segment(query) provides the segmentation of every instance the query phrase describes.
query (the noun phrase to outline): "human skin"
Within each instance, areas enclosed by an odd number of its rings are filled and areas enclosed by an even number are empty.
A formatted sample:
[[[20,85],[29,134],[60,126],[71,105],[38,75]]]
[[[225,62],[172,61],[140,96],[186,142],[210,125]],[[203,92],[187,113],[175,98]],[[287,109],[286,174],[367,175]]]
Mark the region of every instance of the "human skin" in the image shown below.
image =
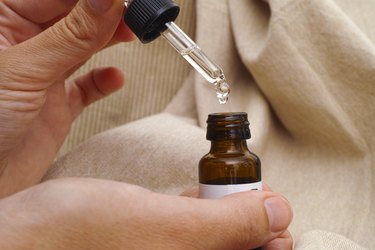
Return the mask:
[[[267,191],[250,191],[233,195],[220,199],[205,200],[182,196],[171,196],[154,193],[140,187],[118,182],[103,180],[73,178],[69,179],[60,179],[46,182],[0,200],[0,249],[136,249],[224,249],[251,249],[265,244],[265,249],[291,249],[292,243],[285,229],[292,217],[288,203],[280,195]],[[267,210],[264,204],[269,201],[279,202],[275,208],[279,213],[276,224],[271,227],[267,217]]]
[[[128,184],[90,179],[61,179],[38,184],[50,166],[65,138],[73,121],[86,106],[116,91],[123,85],[124,77],[122,71],[114,67],[94,69],[90,72],[73,80],[67,80],[72,73],[94,54],[103,48],[119,42],[132,40],[133,35],[122,22],[123,0],[0,0],[0,197],[7,197],[0,200],[0,249],[101,249],[142,248],[148,244],[149,248],[214,249],[247,249],[270,242],[286,249],[291,248],[291,239],[283,240],[292,217],[290,205],[281,195],[271,192],[247,192],[216,200],[201,200],[194,198],[161,195]],[[234,229],[222,231],[225,226]],[[178,238],[173,232],[179,232]]]
[[[1,116],[0,133],[0,196],[5,196],[30,186],[39,182],[50,165],[68,132],[72,122],[83,109],[87,105],[119,89],[123,84],[123,73],[119,69],[113,68],[95,69],[87,74],[71,81],[65,81],[75,70],[95,53],[104,47],[119,41],[126,41],[131,39],[132,35],[128,28],[120,22],[123,10],[123,3],[119,1],[102,1],[110,4],[108,9],[104,14],[92,8],[89,1],[81,1],[75,6],[77,1],[45,0],[28,0],[10,1],[2,0],[0,4],[0,12],[2,16],[0,43],[1,52],[0,57],[1,64],[0,73],[0,112]]]

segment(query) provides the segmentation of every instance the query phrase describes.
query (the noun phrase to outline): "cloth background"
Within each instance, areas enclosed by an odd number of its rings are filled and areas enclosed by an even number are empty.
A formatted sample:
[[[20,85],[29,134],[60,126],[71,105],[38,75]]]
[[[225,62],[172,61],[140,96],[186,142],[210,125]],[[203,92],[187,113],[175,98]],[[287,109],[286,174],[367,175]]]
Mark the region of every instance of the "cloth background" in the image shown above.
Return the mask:
[[[249,142],[249,148],[261,158],[263,179],[276,191],[283,193],[291,201],[295,216],[290,229],[296,241],[295,249],[363,249],[358,245],[375,250],[375,231],[374,156],[375,136],[373,132],[375,117],[375,30],[373,26],[375,19],[375,2],[371,0],[230,0],[179,1],[183,11],[178,21],[182,28],[195,38],[200,47],[224,70],[232,91],[228,105],[218,105],[214,91],[198,73],[190,70],[188,65],[161,39],[152,45],[119,45],[100,54],[85,65],[82,71],[97,65],[108,64],[122,66],[127,73],[128,85],[120,93],[89,108],[73,126],[71,134],[61,152],[61,156],[44,179],[68,176],[86,176],[112,179],[137,184],[159,192],[175,194],[197,183],[197,166],[199,159],[209,150],[209,142],[205,141],[205,122],[209,113],[221,111],[244,111],[248,113],[253,137]],[[94,136],[79,145],[75,146],[95,133],[130,121],[134,121]]]

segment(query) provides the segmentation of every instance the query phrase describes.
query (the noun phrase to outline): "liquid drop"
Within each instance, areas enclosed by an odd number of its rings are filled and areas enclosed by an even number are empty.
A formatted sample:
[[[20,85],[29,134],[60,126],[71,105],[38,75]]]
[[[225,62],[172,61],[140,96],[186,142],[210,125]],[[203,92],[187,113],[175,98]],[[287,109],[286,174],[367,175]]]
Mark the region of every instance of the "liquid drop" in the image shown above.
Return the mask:
[[[221,78],[215,83],[216,89],[216,93],[218,100],[220,104],[226,104],[228,100],[230,92],[230,89],[229,85],[225,80],[225,78]]]

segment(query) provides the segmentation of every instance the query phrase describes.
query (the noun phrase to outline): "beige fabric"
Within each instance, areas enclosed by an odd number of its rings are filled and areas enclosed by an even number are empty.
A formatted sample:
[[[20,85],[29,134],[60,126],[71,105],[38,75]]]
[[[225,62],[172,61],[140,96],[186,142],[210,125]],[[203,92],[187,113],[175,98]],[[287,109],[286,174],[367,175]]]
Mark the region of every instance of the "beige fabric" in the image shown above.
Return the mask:
[[[301,250],[299,249],[308,250],[319,250],[323,249],[336,250],[362,250],[362,247],[349,240],[345,238],[340,235],[329,232],[323,231],[311,231],[301,236],[298,240],[295,245],[295,250]]]
[[[298,242],[297,249],[345,249],[357,249],[346,237],[365,247],[375,250],[375,200],[373,176],[375,172],[374,154],[375,136],[373,132],[375,116],[375,30],[373,26],[375,19],[375,2],[371,0],[271,0],[267,2],[258,0],[198,0],[196,39],[201,47],[223,68],[232,87],[231,99],[227,105],[221,106],[217,103],[214,92],[199,74],[193,73],[163,114],[157,115],[125,125],[92,138],[57,162],[47,178],[62,176],[92,176],[126,181],[144,186],[160,192],[175,193],[196,182],[196,169],[199,158],[208,150],[209,144],[205,142],[204,127],[208,113],[220,111],[246,111],[249,115],[253,137],[249,144],[252,151],[258,154],[262,160],[263,179],[275,190],[285,194],[294,207],[295,215],[291,230]],[[301,235],[312,230],[324,230],[343,235],[344,237],[322,232]],[[155,84],[163,87],[163,81],[155,74]],[[143,107],[153,106],[153,102],[139,104]]]
[[[191,68],[163,39],[159,39],[152,43],[144,45],[137,41],[131,43],[121,44],[107,49],[102,53],[96,55],[77,71],[76,76],[84,73],[95,67],[108,66],[116,66],[124,70],[126,80],[126,84],[123,89],[112,96],[94,104],[85,110],[75,122],[68,137],[58,155],[62,155],[69,151],[75,146],[95,134],[128,122],[161,112],[171,100],[181,86],[183,81],[190,72]],[[184,1],[178,0],[175,2],[182,8],[178,19],[176,22],[189,36],[194,37],[195,29],[195,6],[193,0]]]

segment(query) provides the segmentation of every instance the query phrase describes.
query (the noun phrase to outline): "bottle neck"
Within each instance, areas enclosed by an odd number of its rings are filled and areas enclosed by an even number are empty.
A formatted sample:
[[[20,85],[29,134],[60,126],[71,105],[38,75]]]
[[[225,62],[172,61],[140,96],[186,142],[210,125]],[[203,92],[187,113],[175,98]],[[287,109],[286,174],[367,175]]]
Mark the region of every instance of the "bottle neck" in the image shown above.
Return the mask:
[[[210,153],[240,153],[242,152],[249,151],[249,150],[247,146],[246,140],[222,140],[218,141],[211,141],[211,146]]]

